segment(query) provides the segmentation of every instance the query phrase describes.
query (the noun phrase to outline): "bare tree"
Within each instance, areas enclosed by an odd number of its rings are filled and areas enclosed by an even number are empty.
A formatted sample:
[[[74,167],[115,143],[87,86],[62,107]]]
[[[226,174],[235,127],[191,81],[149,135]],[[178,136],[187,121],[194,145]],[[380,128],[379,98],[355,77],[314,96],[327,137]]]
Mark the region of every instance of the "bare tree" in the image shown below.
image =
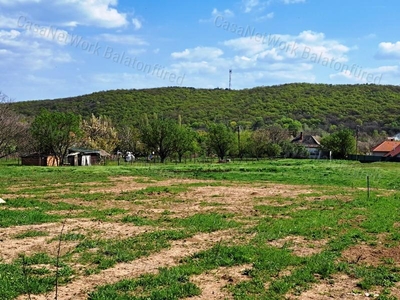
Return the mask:
[[[275,124],[270,126],[266,129],[268,130],[271,143],[275,144],[279,144],[289,139],[289,131],[286,129],[281,127],[280,125]]]
[[[23,146],[23,142],[28,140],[27,136],[29,131],[29,126],[26,121],[24,122],[23,118],[11,109],[11,100],[8,96],[1,92],[0,93],[0,158],[2,158],[15,153],[20,150]]]
[[[118,131],[119,146],[118,144],[119,151],[120,150],[124,152],[128,151],[132,152],[136,155],[141,154],[145,152],[144,144],[141,142],[140,137],[140,131],[138,128],[128,125],[123,125]]]

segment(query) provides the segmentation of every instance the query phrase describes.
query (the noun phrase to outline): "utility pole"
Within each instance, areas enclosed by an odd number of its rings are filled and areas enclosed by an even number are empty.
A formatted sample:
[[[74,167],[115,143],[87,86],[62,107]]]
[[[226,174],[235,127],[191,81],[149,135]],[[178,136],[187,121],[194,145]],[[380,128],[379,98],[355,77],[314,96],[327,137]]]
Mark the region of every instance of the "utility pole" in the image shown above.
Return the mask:
[[[358,146],[359,130],[360,126],[358,125],[356,125],[356,160],[358,160]]]
[[[231,90],[231,83],[232,69],[229,69],[229,90]]]
[[[238,155],[241,159],[241,151],[240,136],[240,125],[237,126],[238,142]]]

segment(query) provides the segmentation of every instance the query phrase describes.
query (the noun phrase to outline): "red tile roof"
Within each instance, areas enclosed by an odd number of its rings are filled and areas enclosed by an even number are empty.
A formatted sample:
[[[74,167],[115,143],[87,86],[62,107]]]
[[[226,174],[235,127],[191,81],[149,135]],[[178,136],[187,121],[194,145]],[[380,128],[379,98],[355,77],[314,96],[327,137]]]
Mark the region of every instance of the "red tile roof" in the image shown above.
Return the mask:
[[[372,152],[389,152],[393,151],[396,147],[400,145],[400,141],[392,141],[386,140],[374,148],[373,147]]]
[[[399,145],[390,152],[385,155],[385,157],[395,157],[400,154],[400,145]]]

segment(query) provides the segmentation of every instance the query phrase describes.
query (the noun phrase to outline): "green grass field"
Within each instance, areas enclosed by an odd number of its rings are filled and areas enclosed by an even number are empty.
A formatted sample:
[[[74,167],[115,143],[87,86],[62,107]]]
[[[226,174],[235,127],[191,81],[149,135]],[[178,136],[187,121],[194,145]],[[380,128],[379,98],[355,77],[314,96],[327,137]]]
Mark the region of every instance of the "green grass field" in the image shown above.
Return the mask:
[[[0,195],[7,203],[0,206],[0,299],[103,299],[336,299],[400,299],[400,164],[392,163],[361,164],[357,162],[316,160],[267,160],[254,162],[166,164],[148,164],[144,163],[83,167],[20,167],[13,161],[0,161]]]

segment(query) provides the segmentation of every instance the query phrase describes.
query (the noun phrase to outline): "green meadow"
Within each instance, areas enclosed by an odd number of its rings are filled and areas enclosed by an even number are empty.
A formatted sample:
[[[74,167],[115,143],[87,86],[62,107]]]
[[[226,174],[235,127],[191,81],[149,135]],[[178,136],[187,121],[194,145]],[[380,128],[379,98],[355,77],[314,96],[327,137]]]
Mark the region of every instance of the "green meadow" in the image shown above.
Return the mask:
[[[364,164],[352,161],[300,160],[283,160],[236,161],[224,164],[212,163],[162,164],[142,163],[81,167],[21,167],[14,161],[0,161],[0,197],[7,202],[0,205],[0,299],[89,299],[94,300],[153,299],[307,299],[358,298],[399,299],[400,292],[400,163],[376,163]]]

